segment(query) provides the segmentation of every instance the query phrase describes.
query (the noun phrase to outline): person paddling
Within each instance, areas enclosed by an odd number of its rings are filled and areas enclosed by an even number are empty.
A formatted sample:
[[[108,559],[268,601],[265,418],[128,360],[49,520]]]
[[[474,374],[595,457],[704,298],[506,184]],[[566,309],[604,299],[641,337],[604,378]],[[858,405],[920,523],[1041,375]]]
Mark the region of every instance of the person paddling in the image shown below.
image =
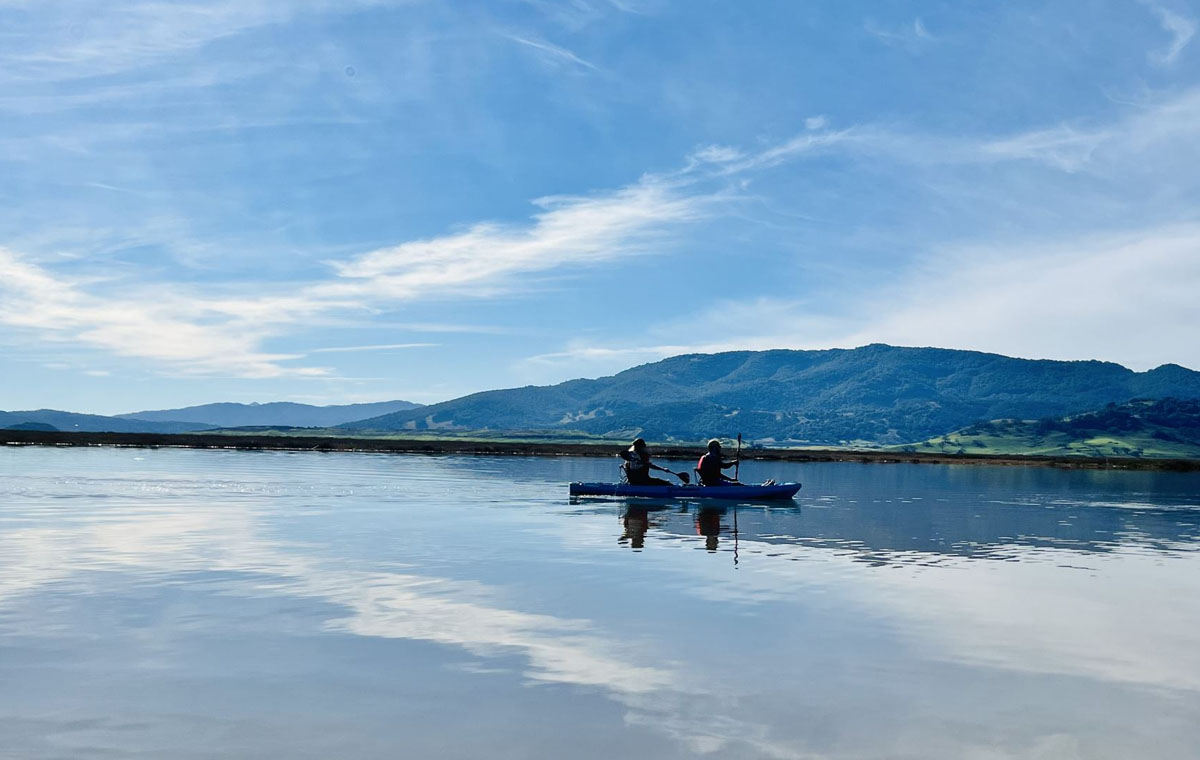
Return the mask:
[[[622,466],[626,479],[631,485],[644,485],[667,486],[672,485],[667,481],[657,478],[651,477],[650,471],[654,470],[677,475],[683,481],[683,476],[670,470],[655,464],[651,461],[651,456],[645,441],[641,438],[636,438],[628,449],[619,453],[620,457],[625,460]]]
[[[733,467],[737,464],[738,460],[725,462],[722,457],[722,449],[720,441],[712,438],[707,445],[707,452],[700,459],[696,468],[701,484],[708,486],[720,486],[728,484],[741,484],[737,480],[722,473],[722,469]]]

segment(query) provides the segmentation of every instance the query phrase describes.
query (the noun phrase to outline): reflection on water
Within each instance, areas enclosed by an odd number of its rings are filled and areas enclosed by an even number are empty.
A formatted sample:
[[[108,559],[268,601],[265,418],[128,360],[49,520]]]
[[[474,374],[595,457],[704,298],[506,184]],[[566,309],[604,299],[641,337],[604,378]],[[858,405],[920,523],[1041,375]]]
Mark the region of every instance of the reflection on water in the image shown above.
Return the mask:
[[[202,757],[591,756],[829,758],[1186,757],[1200,744],[1200,553],[1200,475],[932,466],[756,464],[751,477],[805,482],[795,503],[715,506],[696,502],[567,499],[566,482],[607,479],[613,464],[605,460],[432,457],[270,452],[4,449],[0,462],[0,757]]]
[[[655,531],[662,540],[697,535],[705,537],[705,548],[716,551],[723,536],[728,542],[739,538],[777,547],[799,546],[834,550],[869,564],[910,563],[934,564],[952,558],[1037,561],[1038,550],[1061,549],[1088,554],[1147,549],[1167,555],[1193,548],[1200,542],[1200,507],[1154,507],[1144,504],[1089,504],[1076,501],[1051,500],[1043,503],[970,502],[942,498],[913,508],[921,499],[834,502],[826,497],[818,497],[803,508],[799,505],[750,504],[713,506],[710,502],[679,500],[674,502],[640,499],[611,500],[576,498],[572,503],[598,514],[619,509],[624,530],[619,541],[634,549],[645,549],[647,532]],[[738,528],[739,513],[747,523]]]

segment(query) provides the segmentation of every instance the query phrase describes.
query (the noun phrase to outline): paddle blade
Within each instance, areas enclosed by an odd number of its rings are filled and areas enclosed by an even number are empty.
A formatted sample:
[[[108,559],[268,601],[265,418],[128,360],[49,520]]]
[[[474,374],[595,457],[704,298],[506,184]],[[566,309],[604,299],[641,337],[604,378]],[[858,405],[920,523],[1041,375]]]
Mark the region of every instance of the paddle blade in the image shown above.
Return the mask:
[[[690,475],[686,472],[677,472],[677,476],[685,485],[690,483]]]

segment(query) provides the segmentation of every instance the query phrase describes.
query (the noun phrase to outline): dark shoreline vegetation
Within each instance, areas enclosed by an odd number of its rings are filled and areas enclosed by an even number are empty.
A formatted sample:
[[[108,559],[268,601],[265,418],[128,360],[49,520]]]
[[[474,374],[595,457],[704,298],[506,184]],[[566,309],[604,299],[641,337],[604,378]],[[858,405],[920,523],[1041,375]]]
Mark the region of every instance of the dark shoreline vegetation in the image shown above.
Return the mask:
[[[0,430],[0,445],[75,446],[101,446],[143,448],[170,448],[393,453],[416,454],[449,454],[491,456],[613,456],[623,442],[572,442],[435,438],[334,437],[293,435],[198,433],[169,434],[161,433],[57,432],[29,430]],[[1200,471],[1200,459],[972,454],[817,448],[754,448],[741,450],[743,459],[760,461],[949,464],[1052,467],[1072,469],[1109,469],[1175,471]],[[688,459],[700,457],[702,446],[656,445],[654,449],[658,457],[665,459]]]

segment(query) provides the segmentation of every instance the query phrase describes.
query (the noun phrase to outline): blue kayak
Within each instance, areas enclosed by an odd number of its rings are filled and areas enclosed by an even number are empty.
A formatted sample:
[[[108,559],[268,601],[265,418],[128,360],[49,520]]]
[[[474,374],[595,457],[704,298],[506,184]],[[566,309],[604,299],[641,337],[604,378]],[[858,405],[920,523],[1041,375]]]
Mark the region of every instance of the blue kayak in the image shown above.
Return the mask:
[[[584,495],[629,497],[692,498],[734,500],[745,499],[790,499],[801,489],[801,483],[789,483],[769,485],[735,485],[715,486],[687,485],[670,485],[664,486],[574,482],[569,484],[569,492],[571,496]]]

